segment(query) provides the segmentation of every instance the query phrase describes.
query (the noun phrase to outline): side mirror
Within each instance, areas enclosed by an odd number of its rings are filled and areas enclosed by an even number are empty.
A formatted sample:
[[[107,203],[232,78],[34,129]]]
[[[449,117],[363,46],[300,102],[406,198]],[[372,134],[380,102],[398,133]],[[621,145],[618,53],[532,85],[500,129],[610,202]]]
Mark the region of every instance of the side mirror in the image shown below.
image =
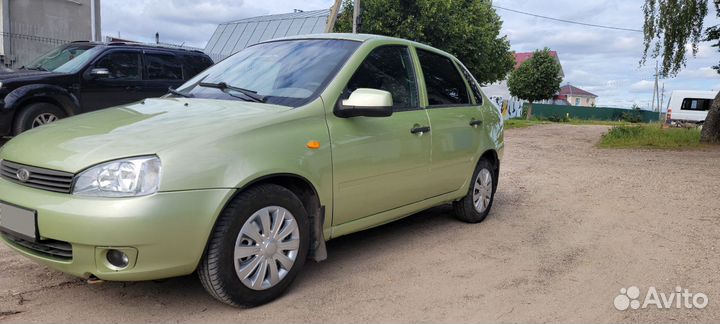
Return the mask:
[[[106,78],[110,76],[110,71],[106,68],[93,68],[89,73],[92,78]]]
[[[335,110],[335,115],[342,118],[346,118],[362,116],[369,117],[386,117],[391,116],[393,112],[392,108],[393,104],[392,93],[383,90],[364,88],[359,88],[350,94],[348,99],[342,100]]]

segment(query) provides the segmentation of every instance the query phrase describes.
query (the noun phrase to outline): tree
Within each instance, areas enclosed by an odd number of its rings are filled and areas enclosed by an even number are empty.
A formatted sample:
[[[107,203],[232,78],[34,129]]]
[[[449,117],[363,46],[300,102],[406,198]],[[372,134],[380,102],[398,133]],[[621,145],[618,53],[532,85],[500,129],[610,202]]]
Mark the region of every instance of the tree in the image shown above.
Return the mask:
[[[508,87],[512,96],[525,100],[530,102],[527,118],[529,119],[532,114],[532,103],[538,101],[552,98],[559,90],[562,79],[560,66],[550,54],[550,50],[546,48],[543,50],[536,50],[531,58],[521,64],[519,68],[510,73],[508,80]]]
[[[502,22],[488,0],[361,0],[361,8],[359,32],[404,38],[433,46],[454,55],[463,62],[481,84],[492,83],[504,79],[515,64],[507,36],[499,37]],[[334,32],[352,32],[353,0],[344,0],[342,10],[335,27]]]
[[[675,76],[686,64],[688,55],[696,56],[698,49],[699,41],[717,41],[713,46],[720,48],[720,25],[713,26],[703,31],[704,21],[708,13],[708,0],[646,0],[643,7],[644,15],[644,50],[641,64],[645,64],[648,57],[655,58],[662,57],[660,73],[666,77]],[[713,102],[703,125],[700,141],[708,143],[720,143],[720,93],[718,93]],[[717,16],[720,17],[720,0],[714,0]],[[720,73],[720,64],[713,67]],[[687,52],[687,45],[690,45],[691,53]]]

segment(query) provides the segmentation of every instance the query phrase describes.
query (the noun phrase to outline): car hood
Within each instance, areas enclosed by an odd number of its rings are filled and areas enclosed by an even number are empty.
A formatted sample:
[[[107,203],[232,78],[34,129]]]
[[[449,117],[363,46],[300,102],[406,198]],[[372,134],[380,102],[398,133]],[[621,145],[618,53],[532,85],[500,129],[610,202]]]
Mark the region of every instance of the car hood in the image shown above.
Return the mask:
[[[116,159],[135,156],[161,154],[170,150],[183,150],[186,146],[199,145],[210,145],[214,141],[225,136],[242,132],[258,127],[272,120],[273,116],[292,109],[284,106],[236,101],[204,99],[159,98],[111,108],[66,119],[31,130],[16,137],[0,149],[0,158],[23,164],[75,173],[95,164]]]
[[[50,78],[60,77],[66,74],[45,71],[27,70],[14,70],[10,72],[0,72],[0,82],[6,83],[16,81],[21,81],[44,80]]]

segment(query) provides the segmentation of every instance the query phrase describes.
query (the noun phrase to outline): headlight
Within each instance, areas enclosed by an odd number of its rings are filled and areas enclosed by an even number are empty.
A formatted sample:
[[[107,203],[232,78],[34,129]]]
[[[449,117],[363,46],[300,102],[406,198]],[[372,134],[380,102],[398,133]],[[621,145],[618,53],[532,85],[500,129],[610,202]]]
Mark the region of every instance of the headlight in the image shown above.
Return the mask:
[[[160,180],[161,162],[159,158],[155,156],[145,156],[118,160],[104,163],[90,168],[84,171],[78,175],[73,191],[75,195],[99,197],[133,197],[150,195],[158,191]]]

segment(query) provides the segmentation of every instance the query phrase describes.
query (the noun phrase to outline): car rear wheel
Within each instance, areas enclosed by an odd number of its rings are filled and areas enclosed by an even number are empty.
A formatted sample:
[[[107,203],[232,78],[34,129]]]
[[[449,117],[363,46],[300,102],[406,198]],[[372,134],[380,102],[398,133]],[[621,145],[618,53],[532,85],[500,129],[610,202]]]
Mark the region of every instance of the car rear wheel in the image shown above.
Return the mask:
[[[308,253],[309,239],[309,229],[307,214],[301,202],[293,192],[281,186],[270,184],[264,184],[253,187],[242,193],[234,199],[220,216],[212,233],[204,256],[198,269],[198,274],[203,285],[212,296],[224,303],[239,306],[254,306],[266,303],[280,296],[289,286],[303,266]]]
[[[66,117],[65,111],[53,104],[41,102],[28,105],[22,109],[16,119],[14,127],[14,134],[17,135],[30,129],[54,122],[58,120]]]
[[[478,223],[483,221],[489,213],[492,206],[496,187],[495,170],[491,162],[486,159],[481,159],[474,172],[469,190],[466,196],[462,199],[453,203],[455,215],[460,220],[470,223]]]

